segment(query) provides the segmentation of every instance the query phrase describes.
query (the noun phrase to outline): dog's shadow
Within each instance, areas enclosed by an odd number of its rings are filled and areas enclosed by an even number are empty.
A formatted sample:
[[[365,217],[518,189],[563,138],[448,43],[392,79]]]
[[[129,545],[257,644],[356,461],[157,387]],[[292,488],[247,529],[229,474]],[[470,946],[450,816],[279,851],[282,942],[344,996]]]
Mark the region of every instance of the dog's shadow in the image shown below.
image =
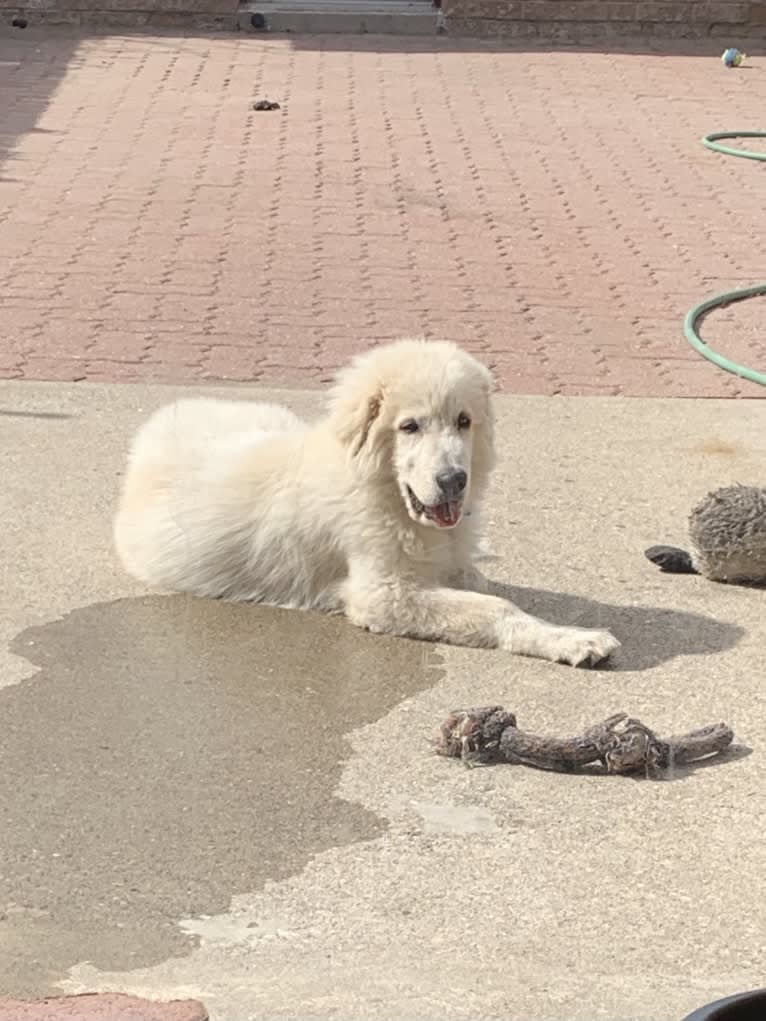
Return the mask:
[[[525,611],[552,623],[563,625],[607,629],[623,644],[615,663],[608,663],[608,669],[631,672],[651,669],[678,656],[718,653],[734,647],[746,632],[742,627],[699,614],[653,606],[628,606],[604,603],[579,596],[533,588],[528,588],[490,580],[490,592],[513,602]]]

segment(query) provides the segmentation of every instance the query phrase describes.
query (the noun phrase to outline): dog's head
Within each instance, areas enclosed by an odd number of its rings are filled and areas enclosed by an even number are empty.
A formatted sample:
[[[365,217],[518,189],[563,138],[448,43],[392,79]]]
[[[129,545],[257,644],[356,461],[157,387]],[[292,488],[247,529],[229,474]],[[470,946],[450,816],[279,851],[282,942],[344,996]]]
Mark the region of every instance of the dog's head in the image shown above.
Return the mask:
[[[330,422],[340,442],[347,448],[355,470],[369,481],[396,482],[408,515],[420,525],[447,529],[459,524],[469,499],[476,500],[485,486],[494,461],[493,420],[490,397],[492,382],[490,371],[452,342],[404,340],[372,350],[358,358],[340,374],[332,397]]]

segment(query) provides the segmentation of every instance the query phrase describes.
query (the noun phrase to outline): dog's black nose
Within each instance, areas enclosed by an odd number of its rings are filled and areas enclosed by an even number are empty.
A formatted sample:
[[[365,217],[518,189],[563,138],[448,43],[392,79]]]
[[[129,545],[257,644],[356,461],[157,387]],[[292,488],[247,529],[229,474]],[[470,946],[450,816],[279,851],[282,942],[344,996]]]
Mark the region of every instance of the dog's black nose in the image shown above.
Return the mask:
[[[456,499],[460,497],[465,489],[467,482],[467,472],[461,469],[449,469],[441,472],[436,476],[436,481],[439,487],[447,499]]]

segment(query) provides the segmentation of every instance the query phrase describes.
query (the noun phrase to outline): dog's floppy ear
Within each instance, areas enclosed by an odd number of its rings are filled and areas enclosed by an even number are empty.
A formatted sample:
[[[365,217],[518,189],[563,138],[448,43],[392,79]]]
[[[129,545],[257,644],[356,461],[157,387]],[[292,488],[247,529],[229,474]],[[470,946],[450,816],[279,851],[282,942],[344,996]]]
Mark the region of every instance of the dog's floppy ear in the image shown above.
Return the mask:
[[[329,412],[329,423],[336,436],[360,468],[366,463],[373,472],[378,464],[374,454],[380,450],[381,445],[377,442],[385,432],[381,427],[383,418],[385,373],[381,365],[381,352],[373,349],[356,357],[350,364],[339,372],[330,395]]]
[[[333,403],[331,417],[338,437],[342,444],[348,448],[354,457],[358,456],[367,445],[372,431],[380,415],[383,402],[383,393],[378,390],[366,396],[351,401],[350,395],[339,395]]]
[[[339,441],[346,449],[355,462],[357,469],[374,473],[380,469],[383,444],[379,442],[386,431],[382,428],[384,416],[384,395],[383,376],[378,367],[378,356],[372,353],[366,353],[340,372],[330,398],[330,425]]]

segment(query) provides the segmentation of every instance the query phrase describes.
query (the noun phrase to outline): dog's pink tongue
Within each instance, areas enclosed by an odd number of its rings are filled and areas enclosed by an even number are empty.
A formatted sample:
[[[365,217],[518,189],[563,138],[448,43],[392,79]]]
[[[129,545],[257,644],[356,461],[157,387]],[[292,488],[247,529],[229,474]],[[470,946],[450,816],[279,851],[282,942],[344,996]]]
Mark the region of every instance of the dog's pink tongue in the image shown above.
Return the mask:
[[[447,527],[454,526],[460,520],[461,504],[455,501],[435,506],[431,509],[431,514],[433,518],[440,526]]]

